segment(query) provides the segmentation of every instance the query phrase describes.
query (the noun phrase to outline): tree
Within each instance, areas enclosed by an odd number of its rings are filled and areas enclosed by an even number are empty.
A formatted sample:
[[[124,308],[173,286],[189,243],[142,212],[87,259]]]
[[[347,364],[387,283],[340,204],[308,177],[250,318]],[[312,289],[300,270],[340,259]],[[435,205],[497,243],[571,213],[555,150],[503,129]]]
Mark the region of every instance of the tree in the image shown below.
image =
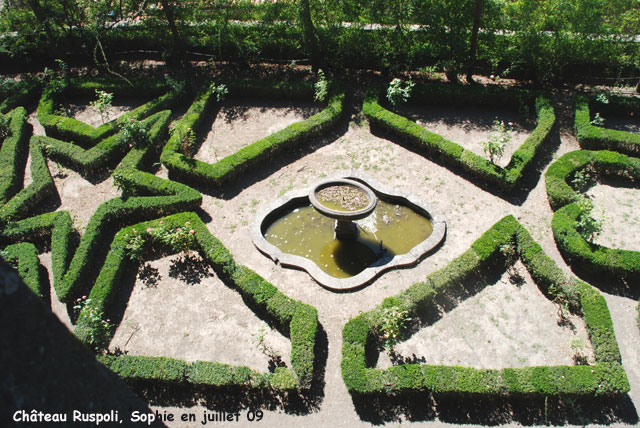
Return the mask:
[[[473,21],[471,35],[470,39],[469,56],[467,67],[467,81],[470,83],[474,83],[472,76],[473,68],[474,64],[475,64],[479,30],[483,4],[483,0],[476,0],[475,3]]]
[[[298,7],[299,7],[298,13],[300,22],[302,27],[303,39],[304,45],[307,52],[310,56],[312,66],[315,71],[320,68],[318,46],[317,42],[316,33],[311,16],[311,12],[309,2],[309,0],[300,0]]]

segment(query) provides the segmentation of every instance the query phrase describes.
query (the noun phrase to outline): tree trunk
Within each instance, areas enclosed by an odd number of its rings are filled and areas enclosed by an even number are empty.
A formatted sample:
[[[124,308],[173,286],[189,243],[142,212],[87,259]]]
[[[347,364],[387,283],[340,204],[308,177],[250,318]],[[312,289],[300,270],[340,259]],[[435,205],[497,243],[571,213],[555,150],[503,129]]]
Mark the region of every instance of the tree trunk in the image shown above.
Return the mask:
[[[474,83],[472,76],[473,68],[475,64],[477,47],[478,41],[478,36],[483,5],[482,0],[476,0],[475,4],[473,21],[471,35],[469,51],[467,67],[467,79],[468,83]]]
[[[311,17],[309,0],[300,0],[299,9],[299,18],[302,26],[303,34],[303,40],[305,49],[310,56],[312,66],[315,71],[319,68],[319,56],[315,29]]]
[[[161,2],[165,16],[173,38],[175,47],[177,49],[181,47],[181,39],[176,25],[174,20],[173,11],[171,7],[166,0],[161,0]]]
[[[39,25],[43,27],[48,38],[51,43],[54,43],[54,36],[48,19],[46,15],[46,11],[43,10],[38,0],[29,0],[28,2],[29,6],[34,14]]]

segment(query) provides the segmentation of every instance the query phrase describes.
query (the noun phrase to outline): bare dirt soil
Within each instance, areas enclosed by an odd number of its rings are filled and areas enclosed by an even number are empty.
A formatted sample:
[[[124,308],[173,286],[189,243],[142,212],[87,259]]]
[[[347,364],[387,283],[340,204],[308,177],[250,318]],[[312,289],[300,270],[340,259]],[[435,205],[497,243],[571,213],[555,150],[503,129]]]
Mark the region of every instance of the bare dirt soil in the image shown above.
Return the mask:
[[[503,154],[495,163],[504,168],[508,164],[514,152],[524,142],[535,125],[516,111],[505,109],[488,108],[454,107],[432,106],[422,107],[411,105],[404,105],[398,109],[400,113],[431,132],[438,134],[485,158],[489,159],[489,155],[484,149],[484,143],[501,134],[494,129],[496,122],[503,124],[506,130],[505,135],[511,140],[506,146]]]
[[[587,192],[594,205],[594,217],[602,222],[602,230],[599,236],[593,241],[597,244],[612,248],[636,251],[640,251],[640,234],[638,230],[640,226],[640,213],[637,208],[640,197],[640,189],[601,184],[597,184]]]
[[[66,104],[67,112],[69,116],[95,127],[99,126],[109,121],[116,119],[125,113],[133,109],[130,104],[117,105],[113,105],[107,108],[103,117],[98,113],[97,109],[88,104]]]
[[[594,363],[593,354],[584,321],[579,317],[567,312],[560,315],[560,307],[545,297],[535,284],[521,262],[517,262],[513,269],[503,273],[495,284],[478,284],[483,290],[459,303],[452,309],[439,307],[435,322],[428,322],[407,340],[396,346],[395,351],[398,356],[391,356],[387,349],[381,354],[377,367],[385,368],[390,366],[393,360],[413,361],[436,365],[450,365],[492,369],[533,366],[574,365],[577,358]]]
[[[213,361],[240,366],[246,366],[262,372],[268,371],[271,356],[279,356],[283,363],[289,364],[290,341],[271,328],[245,305],[238,293],[230,289],[215,276],[210,268],[198,256],[181,254],[161,258],[147,263],[137,276],[123,317],[110,345],[110,349],[137,355],[166,356],[192,361]]]
[[[250,267],[289,296],[317,307],[320,323],[318,366],[323,376],[314,389],[313,396],[304,406],[292,406],[284,397],[281,403],[256,402],[239,397],[232,407],[241,409],[242,419],[227,426],[318,426],[349,427],[388,423],[422,426],[449,426],[452,419],[432,408],[433,403],[422,403],[419,410],[405,406],[399,415],[381,407],[369,407],[348,394],[340,373],[342,329],[351,317],[375,307],[386,297],[394,295],[442,267],[461,254],[490,227],[506,215],[513,214],[565,272],[571,272],[558,251],[550,227],[552,214],[544,186],[544,171],[555,158],[580,148],[572,134],[568,108],[559,132],[551,143],[541,172],[533,173],[517,198],[504,198],[493,194],[387,136],[371,132],[367,123],[357,116],[327,138],[311,141],[225,187],[222,194],[205,194],[200,214],[210,231],[232,252],[237,262]],[[348,293],[335,293],[320,287],[305,272],[279,267],[253,247],[248,230],[260,208],[294,188],[307,187],[330,174],[348,174],[351,169],[365,172],[381,183],[415,195],[441,212],[448,225],[447,238],[439,249],[412,268],[388,272],[360,290]],[[229,362],[264,369],[269,360],[252,342],[253,335],[264,329],[265,341],[287,360],[288,340],[264,324],[244,304],[237,294],[221,284],[215,276],[200,275],[200,283],[191,284],[178,274],[171,276],[172,257],[149,262],[159,277],[151,287],[140,278],[128,280],[133,290],[112,346],[135,353]],[[476,367],[497,367],[537,364],[564,364],[573,357],[571,343],[584,335],[580,322],[574,319],[575,333],[557,324],[557,308],[538,293],[520,266],[525,282],[519,289],[502,278],[449,312],[434,314],[442,319],[398,346],[402,355],[433,358],[447,364],[459,363]],[[212,129],[211,143],[202,143],[199,157],[226,141],[240,146],[255,140],[285,124],[311,114],[313,109],[293,103],[282,108],[244,107],[239,118],[225,123],[223,110]],[[623,361],[633,387],[630,397],[637,407],[640,403],[640,357],[640,334],[635,321],[637,297],[606,294],[621,347]],[[100,186],[108,187],[108,180],[88,188],[72,174],[55,181],[64,207],[72,211],[80,228],[107,194],[98,195]],[[440,123],[440,130],[464,145],[470,134],[476,140],[487,139],[495,113],[454,111],[431,120]],[[199,422],[166,422],[169,427],[197,427],[204,411],[229,411],[229,405],[194,393],[186,400],[150,394],[152,409],[175,413],[194,412]],[[498,116],[514,123],[513,148],[532,127],[520,121],[516,112]],[[52,308],[66,324],[71,325],[65,310],[52,293]],[[259,408],[266,413],[259,423],[246,420],[247,408]],[[462,423],[473,425],[489,423],[483,419],[461,414]],[[498,422],[505,426],[521,425],[511,414]],[[42,264],[51,272],[50,254],[41,255]],[[222,158],[224,151],[216,152],[211,159]],[[608,212],[611,204],[626,204],[606,200]],[[84,199],[97,199],[89,207]],[[86,190],[85,197],[72,197]],[[167,176],[162,167],[157,175]],[[626,426],[626,418],[616,426]],[[582,349],[589,355],[588,344]]]
[[[320,111],[321,107],[317,104],[310,103],[272,102],[235,102],[231,100],[223,103],[214,119],[210,129],[194,157],[205,162],[214,163],[250,144],[282,129],[293,123],[304,120]]]

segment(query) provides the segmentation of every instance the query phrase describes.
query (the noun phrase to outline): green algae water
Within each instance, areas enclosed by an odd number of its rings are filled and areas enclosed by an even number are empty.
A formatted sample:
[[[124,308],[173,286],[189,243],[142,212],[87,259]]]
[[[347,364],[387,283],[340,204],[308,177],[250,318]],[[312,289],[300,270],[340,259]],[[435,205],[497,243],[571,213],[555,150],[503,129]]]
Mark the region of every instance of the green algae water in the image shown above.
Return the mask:
[[[355,222],[358,226],[359,235],[356,241],[340,240],[334,239],[334,231],[335,221],[319,213],[311,206],[295,208],[270,225],[264,235],[266,240],[277,247],[283,252],[304,257],[314,261],[325,273],[338,278],[344,278],[356,275],[384,256],[405,254],[432,234],[433,229],[429,220],[406,206],[392,204],[379,200],[374,212],[366,218]]]

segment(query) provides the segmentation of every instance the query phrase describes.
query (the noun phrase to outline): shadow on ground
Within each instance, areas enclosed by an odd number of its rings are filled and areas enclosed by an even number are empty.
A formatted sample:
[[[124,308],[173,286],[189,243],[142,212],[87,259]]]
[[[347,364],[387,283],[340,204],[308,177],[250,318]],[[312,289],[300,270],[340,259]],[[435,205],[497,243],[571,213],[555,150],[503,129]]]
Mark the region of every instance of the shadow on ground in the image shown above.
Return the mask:
[[[638,423],[638,414],[629,397],[585,399],[569,398],[560,399],[555,397],[541,398],[521,398],[453,397],[435,396],[427,392],[417,392],[410,394],[402,394],[390,397],[382,396],[352,396],[356,410],[361,419],[376,425],[392,422],[409,421],[429,421],[438,420],[442,422],[456,424],[475,424],[493,426],[511,423],[518,423],[526,426],[541,425],[580,425],[601,424],[606,425],[617,423],[632,425]]]

